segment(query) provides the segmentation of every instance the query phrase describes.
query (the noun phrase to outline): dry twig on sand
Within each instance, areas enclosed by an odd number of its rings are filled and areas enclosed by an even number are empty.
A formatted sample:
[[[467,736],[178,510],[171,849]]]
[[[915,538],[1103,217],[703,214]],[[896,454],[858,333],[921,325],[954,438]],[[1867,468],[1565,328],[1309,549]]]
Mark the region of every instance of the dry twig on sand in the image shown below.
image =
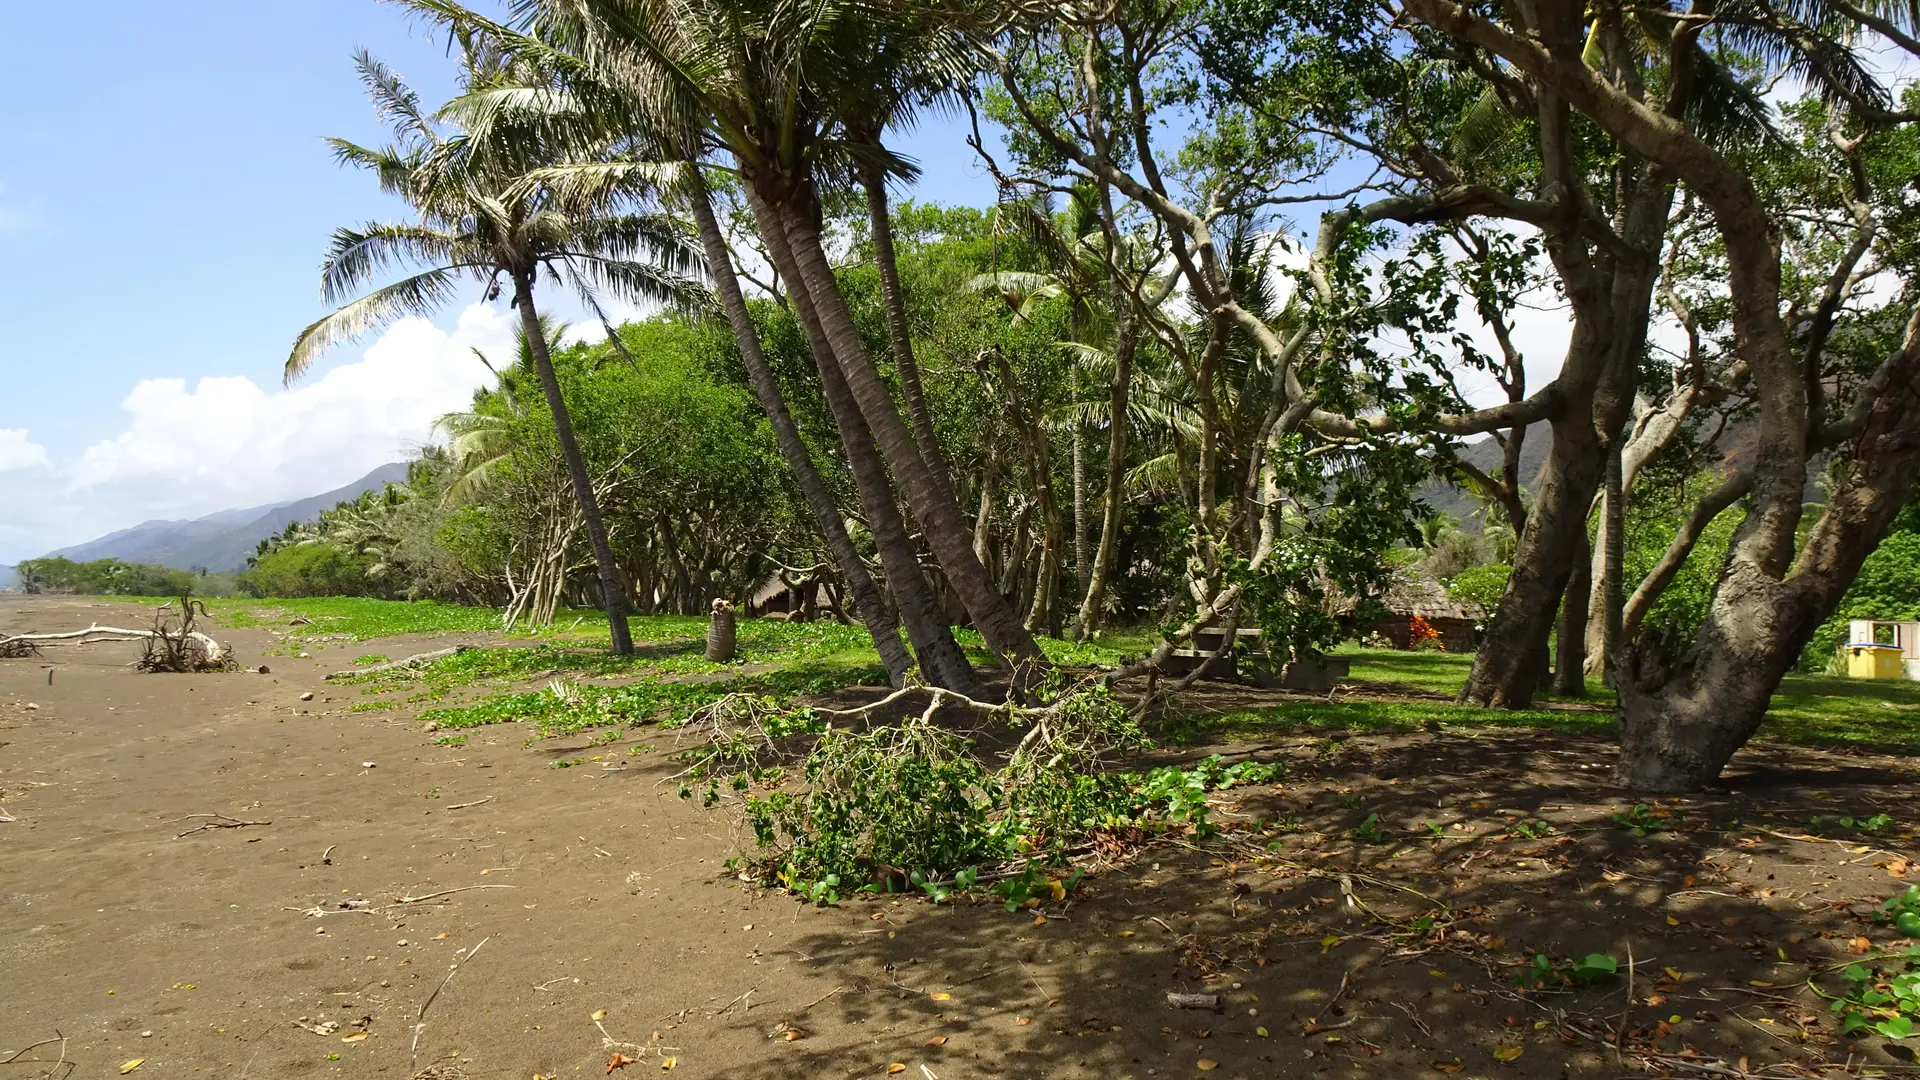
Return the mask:
[[[212,814],[188,814],[185,819],[206,818],[211,820],[176,835],[175,840],[204,830],[271,825],[272,821],[253,821],[234,818],[223,814],[214,813]]]
[[[57,1074],[63,1078],[71,1075],[77,1069],[77,1063],[67,1059],[68,1038],[56,1028],[54,1037],[35,1042],[9,1054],[4,1058],[0,1058],[0,1065],[26,1064],[47,1066],[39,1075],[44,1080],[52,1080]],[[29,1052],[58,1042],[60,1049],[59,1057],[52,1063],[39,1058],[22,1058]]]
[[[464,963],[473,958],[490,939],[489,935],[453,963],[444,979],[421,1005],[417,1014],[411,1046],[410,1064],[417,1064],[418,1039],[425,1029],[424,1018],[427,1011]]]
[[[516,886],[500,884],[481,884],[438,891],[418,896],[403,896],[395,898],[396,904],[409,904],[423,902],[430,899],[466,891],[481,889],[512,889]]]

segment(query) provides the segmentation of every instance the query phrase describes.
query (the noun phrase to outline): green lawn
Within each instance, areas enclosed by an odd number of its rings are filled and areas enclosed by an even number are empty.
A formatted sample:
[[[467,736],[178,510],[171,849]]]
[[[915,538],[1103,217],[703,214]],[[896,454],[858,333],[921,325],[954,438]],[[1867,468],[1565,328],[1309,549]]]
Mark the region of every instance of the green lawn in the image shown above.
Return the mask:
[[[599,651],[607,641],[606,618],[599,611],[565,611],[547,628],[517,630],[515,636],[548,640],[552,643],[523,654],[475,653],[452,659],[432,682],[451,684],[506,679],[550,669],[596,674],[690,675],[724,671],[699,656],[705,618],[681,616],[635,616],[631,625],[642,650],[632,659],[616,660]],[[1285,730],[1411,730],[1438,725],[1549,728],[1606,735],[1613,723],[1605,711],[1545,707],[1524,711],[1493,711],[1435,701],[1294,700],[1259,708],[1191,713],[1177,728],[1191,732],[1259,734]],[[1795,674],[1783,681],[1762,737],[1809,744],[1852,744],[1920,752],[1920,683]],[[436,603],[349,598],[237,599],[209,600],[209,613],[226,625],[289,628],[292,635],[359,641],[405,633],[497,631],[500,615],[491,609]],[[871,671],[878,661],[860,628],[825,623],[793,624],[769,620],[741,620],[739,662],[778,662],[783,673],[841,671],[851,679]],[[1450,698],[1460,689],[1473,658],[1468,654],[1382,650],[1346,646],[1334,654],[1351,660],[1353,680]],[[1087,645],[1043,637],[1041,645],[1054,663],[1109,666],[1146,653],[1156,641],[1150,630],[1105,632]],[[977,660],[987,657],[978,635],[962,629],[957,635]],[[1605,691],[1595,684],[1589,702],[1606,702]],[[286,627],[296,615],[307,618],[305,625]],[[155,598],[113,598],[156,604]]]

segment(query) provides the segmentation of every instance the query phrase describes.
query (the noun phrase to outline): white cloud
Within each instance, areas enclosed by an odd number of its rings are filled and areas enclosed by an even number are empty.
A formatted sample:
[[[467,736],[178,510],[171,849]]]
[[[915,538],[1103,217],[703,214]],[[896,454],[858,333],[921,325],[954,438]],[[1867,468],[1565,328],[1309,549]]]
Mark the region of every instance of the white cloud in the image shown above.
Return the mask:
[[[291,501],[343,485],[429,441],[436,417],[468,406],[472,390],[490,377],[470,351],[475,346],[495,357],[512,355],[514,323],[511,313],[478,304],[465,309],[451,333],[419,318],[395,323],[356,360],[287,387],[262,387],[247,377],[158,378],[139,381],[124,398],[125,425],[117,435],[96,442],[70,461],[52,460],[21,431],[0,430],[0,471],[0,498],[0,504],[19,509],[0,524],[0,562],[10,562],[155,518],[188,519],[225,509]]]
[[[44,448],[29,441],[27,429],[0,429],[0,473],[48,464],[48,457]]]

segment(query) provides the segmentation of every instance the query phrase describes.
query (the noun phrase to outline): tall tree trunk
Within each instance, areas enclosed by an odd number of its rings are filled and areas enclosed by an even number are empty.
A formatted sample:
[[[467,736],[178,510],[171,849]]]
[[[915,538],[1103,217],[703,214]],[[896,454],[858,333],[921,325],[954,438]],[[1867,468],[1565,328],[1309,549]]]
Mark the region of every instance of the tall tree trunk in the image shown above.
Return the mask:
[[[777,219],[759,195],[750,191],[749,197],[777,271],[790,282],[788,296],[814,355],[824,397],[833,412],[880,557],[924,677],[933,684],[974,696],[979,692],[976,677],[919,565],[917,553],[893,495],[884,460],[844,374],[810,289],[802,286],[792,251]],[[923,465],[915,449],[911,460]]]
[[[1509,584],[1488,627],[1461,696],[1465,702],[1496,708],[1529,708],[1538,684],[1538,659],[1566,591],[1577,551],[1584,557],[1588,509],[1600,478],[1600,450],[1587,402],[1582,399],[1553,421],[1553,444],[1527,524],[1518,537]]]
[[[1554,667],[1553,692],[1562,697],[1579,697],[1585,695],[1588,607],[1590,600],[1591,561],[1585,557],[1585,542],[1573,563],[1573,572],[1565,591],[1556,632],[1557,655]]]
[[[1074,637],[1084,642],[1092,632],[1100,612],[1117,549],[1124,501],[1122,497],[1130,425],[1127,416],[1130,395],[1131,373],[1139,326],[1129,306],[1123,306],[1116,329],[1114,374],[1109,389],[1110,424],[1100,540],[1090,570],[1083,570],[1085,592],[1074,622]]]
[[[1604,541],[1601,590],[1603,604],[1602,619],[1602,670],[1608,684],[1614,684],[1614,674],[1620,661],[1622,615],[1624,603],[1624,536],[1626,497],[1622,474],[1621,437],[1616,433],[1608,442],[1603,485]]]
[[[690,200],[710,272],[743,359],[753,389],[774,430],[777,444],[791,471],[826,544],[838,574],[851,593],[856,613],[869,631],[893,686],[901,686],[913,662],[900,638],[897,616],[871,575],[847,531],[838,504],[819,473],[785,403],[765,355],[731,261],[731,255],[696,167],[692,171],[694,188]]]
[[[810,296],[838,364],[890,468],[898,480],[935,555],[989,648],[1014,666],[1045,661],[1033,636],[996,590],[972,550],[965,523],[950,490],[935,478],[920,455],[891,395],[874,366],[848,310],[822,245],[811,196],[802,204],[789,203],[775,209],[779,217],[762,227],[767,233],[775,230],[784,218],[786,238],[799,275],[791,281]]]
[[[906,299],[899,278],[884,169],[873,159],[863,159],[860,165],[861,179],[867,195],[869,221],[891,348],[911,422],[914,438],[922,457],[937,484],[954,498],[951,477],[932,422],[912,342]]]
[[[513,305],[519,310],[522,329],[544,393],[548,401],[565,462],[596,561],[604,607],[609,620],[613,655],[623,656],[632,654],[633,644],[628,623],[625,593],[592,483],[576,439],[533,298],[533,272],[515,270],[513,274],[516,290]]]
[[[1073,494],[1073,559],[1072,570],[1075,582],[1084,586],[1088,575],[1087,547],[1088,543],[1086,480],[1084,461],[1084,433],[1077,414],[1080,392],[1080,373],[1077,363],[1070,369],[1070,402],[1073,408],[1069,415],[1071,446],[1071,459]]]

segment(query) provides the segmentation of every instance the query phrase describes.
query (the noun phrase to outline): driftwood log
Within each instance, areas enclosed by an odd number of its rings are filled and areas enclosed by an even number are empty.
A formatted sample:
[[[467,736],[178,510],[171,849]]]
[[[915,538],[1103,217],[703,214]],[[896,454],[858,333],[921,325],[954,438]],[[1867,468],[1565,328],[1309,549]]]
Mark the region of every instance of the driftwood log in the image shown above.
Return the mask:
[[[37,653],[41,646],[60,644],[81,645],[113,641],[139,641],[147,646],[147,652],[140,663],[144,670],[184,670],[201,671],[226,670],[235,666],[231,649],[204,633],[192,630],[176,630],[163,626],[147,631],[94,624],[83,630],[53,633],[31,633],[0,637],[0,658],[18,658]],[[181,667],[168,666],[168,658],[177,658]]]
[[[324,677],[328,680],[338,679],[416,667],[469,650],[473,647],[464,644],[451,647],[412,655],[400,660],[333,672]]]

